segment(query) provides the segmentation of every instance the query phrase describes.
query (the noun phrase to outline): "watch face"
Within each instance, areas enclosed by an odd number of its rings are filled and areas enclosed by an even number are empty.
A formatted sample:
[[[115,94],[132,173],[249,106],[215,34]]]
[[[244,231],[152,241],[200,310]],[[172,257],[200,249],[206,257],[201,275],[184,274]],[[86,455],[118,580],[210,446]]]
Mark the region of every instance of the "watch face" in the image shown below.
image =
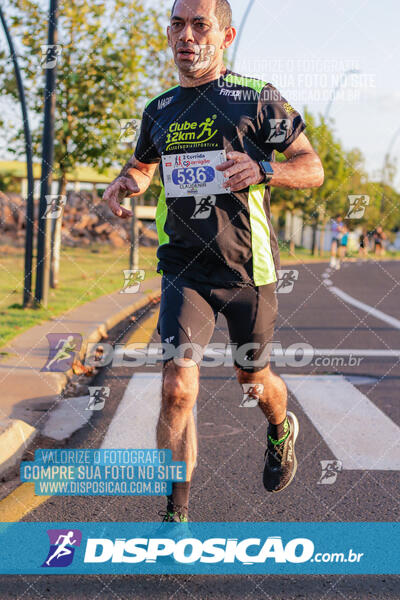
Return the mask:
[[[267,161],[261,161],[260,164],[262,168],[267,175],[273,175],[274,172],[272,167],[270,163]]]

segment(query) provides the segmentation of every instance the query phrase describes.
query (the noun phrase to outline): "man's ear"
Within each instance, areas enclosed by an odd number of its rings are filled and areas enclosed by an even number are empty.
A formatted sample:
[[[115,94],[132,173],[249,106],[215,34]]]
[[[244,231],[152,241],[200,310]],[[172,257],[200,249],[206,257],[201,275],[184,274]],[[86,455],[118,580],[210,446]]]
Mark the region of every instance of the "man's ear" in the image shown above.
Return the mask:
[[[237,33],[236,29],[233,27],[228,27],[225,32],[225,37],[222,44],[221,48],[225,49],[231,46],[236,37]]]
[[[170,36],[170,26],[167,26],[167,34],[168,46],[170,47],[172,46]]]

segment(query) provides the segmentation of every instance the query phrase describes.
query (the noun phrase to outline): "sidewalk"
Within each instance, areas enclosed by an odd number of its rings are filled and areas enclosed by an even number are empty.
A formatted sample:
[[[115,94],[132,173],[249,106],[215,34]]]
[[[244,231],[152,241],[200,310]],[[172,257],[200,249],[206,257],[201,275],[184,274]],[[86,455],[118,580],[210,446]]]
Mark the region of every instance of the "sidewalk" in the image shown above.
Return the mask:
[[[40,372],[48,356],[49,347],[46,333],[81,333],[83,341],[79,356],[82,360],[88,342],[98,342],[112,328],[131,314],[145,306],[148,302],[160,295],[161,277],[156,277],[141,284],[139,292],[133,294],[116,292],[85,304],[65,314],[32,328],[13,339],[3,350],[9,354],[0,363],[0,380],[2,392],[0,403],[0,475],[18,462],[30,441],[33,439],[45,422],[44,414],[48,407],[55,402],[73,373]]]

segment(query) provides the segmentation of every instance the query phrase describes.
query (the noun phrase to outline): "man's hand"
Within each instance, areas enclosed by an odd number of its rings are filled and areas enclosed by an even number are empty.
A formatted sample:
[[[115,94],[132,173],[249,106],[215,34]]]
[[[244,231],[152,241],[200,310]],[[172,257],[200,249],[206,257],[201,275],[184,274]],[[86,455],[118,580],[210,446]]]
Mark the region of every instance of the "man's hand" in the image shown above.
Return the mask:
[[[103,198],[107,203],[112,212],[117,216],[124,219],[132,216],[132,212],[120,205],[120,201],[130,195],[139,193],[140,189],[135,179],[129,176],[119,176],[107,187],[104,193]]]
[[[227,153],[227,161],[216,167],[216,169],[223,172],[227,180],[224,184],[224,187],[229,188],[233,192],[247,188],[248,186],[260,184],[264,179],[264,178],[259,165],[256,161],[250,158],[247,154],[234,151]]]

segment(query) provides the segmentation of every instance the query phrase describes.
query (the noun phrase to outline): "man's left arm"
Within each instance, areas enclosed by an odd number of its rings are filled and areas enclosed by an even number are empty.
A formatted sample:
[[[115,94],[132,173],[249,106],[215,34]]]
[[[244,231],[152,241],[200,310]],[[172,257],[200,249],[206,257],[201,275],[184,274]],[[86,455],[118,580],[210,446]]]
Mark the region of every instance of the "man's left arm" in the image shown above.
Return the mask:
[[[283,153],[287,160],[282,162],[275,162],[271,163],[274,173],[269,183],[271,186],[288,188],[293,189],[306,189],[316,187],[320,187],[324,181],[324,170],[320,159],[318,155],[314,150],[305,134],[301,133]]]
[[[282,187],[292,189],[306,189],[321,186],[324,180],[324,170],[319,157],[312,147],[304,133],[300,133],[294,141],[282,152],[287,160],[282,162],[270,162],[274,172],[268,184],[275,187]],[[226,178],[225,187],[229,187],[233,193],[244,189],[251,185],[256,185],[264,182],[264,176],[258,162],[254,160],[247,154],[233,151],[227,154],[227,161],[216,168],[223,172]]]

